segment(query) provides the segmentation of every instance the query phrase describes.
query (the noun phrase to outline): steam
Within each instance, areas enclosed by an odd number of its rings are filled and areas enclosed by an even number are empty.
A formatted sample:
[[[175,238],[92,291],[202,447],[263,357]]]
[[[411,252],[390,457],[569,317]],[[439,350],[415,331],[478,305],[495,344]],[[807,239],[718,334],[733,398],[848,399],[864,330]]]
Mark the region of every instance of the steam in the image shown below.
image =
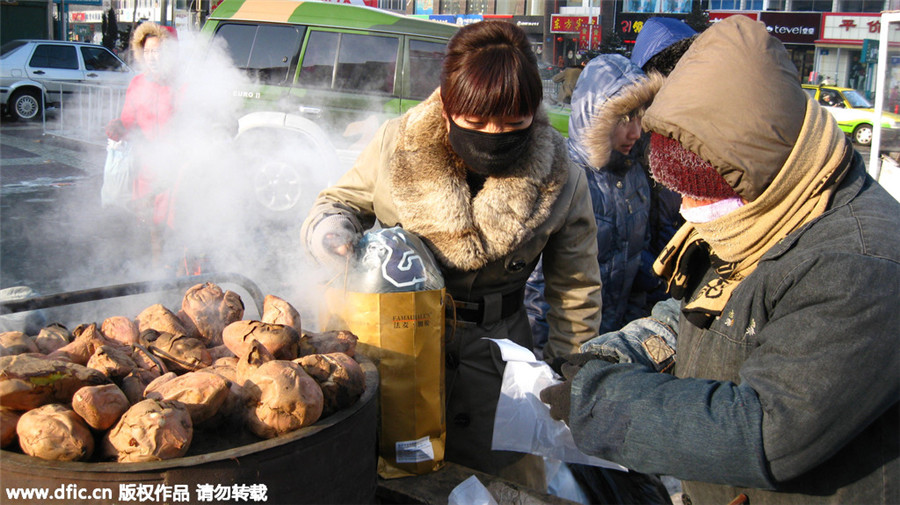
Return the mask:
[[[156,170],[158,188],[172,188],[171,230],[167,228],[160,267],[151,264],[149,230],[132,213],[106,208],[97,215],[85,216],[85,202],[60,202],[62,216],[73,234],[80,236],[87,259],[57,273],[52,292],[75,291],[94,287],[171,278],[186,267],[191,272],[199,265],[203,273],[232,272],[246,276],[257,284],[263,295],[273,294],[291,302],[300,312],[305,326],[313,329],[323,297],[319,287],[331,276],[312,261],[300,241],[300,228],[318,192],[335,181],[350,167],[347,160],[340,161],[331,150],[313,149],[299,136],[237,134],[238,119],[249,112],[243,106],[242,91],[253,90],[258,86],[232,64],[225,48],[212,45],[201,34],[181,31],[172,53],[162,55],[169,59],[171,75],[177,91],[176,112],[163,128],[159,141],[143,146],[148,153],[142,161]],[[99,321],[114,315],[134,316],[152,303],[161,303],[174,310],[179,310],[183,292],[165,295],[154,293],[103,304],[77,304],[70,310],[72,317],[65,324]],[[291,183],[303,186],[300,201],[276,220],[257,202],[257,188],[265,185],[266,177],[258,177],[260,168],[294,170],[301,175]],[[244,318],[257,317],[253,303],[239,287],[222,284],[223,288],[239,292],[248,310]],[[50,230],[36,230],[32,241],[53,240]]]

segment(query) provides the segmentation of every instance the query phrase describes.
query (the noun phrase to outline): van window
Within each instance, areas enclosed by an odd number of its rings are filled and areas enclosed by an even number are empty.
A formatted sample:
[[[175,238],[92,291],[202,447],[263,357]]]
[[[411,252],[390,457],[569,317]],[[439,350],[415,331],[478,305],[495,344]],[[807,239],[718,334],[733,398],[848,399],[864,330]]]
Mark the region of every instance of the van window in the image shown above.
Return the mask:
[[[76,51],[74,47],[66,45],[38,45],[35,50],[29,63],[31,67],[70,69],[78,70],[79,66]]]
[[[298,82],[301,86],[323,88],[331,88],[332,86],[335,63],[340,35],[334,32],[313,31],[309,37]]]
[[[443,60],[447,44],[413,39],[409,41],[409,56],[410,64],[409,69],[410,91],[408,98],[420,100],[424,100],[439,86]]]
[[[268,25],[224,24],[217,31],[215,37],[225,41],[230,55],[236,67],[245,71],[252,78],[264,84],[284,85],[290,82],[296,69],[300,46],[305,32],[305,26],[283,25]]]
[[[399,37],[379,36],[361,34],[314,31],[309,38],[299,79],[300,85],[304,86],[380,94],[394,94],[394,80],[399,50]]]

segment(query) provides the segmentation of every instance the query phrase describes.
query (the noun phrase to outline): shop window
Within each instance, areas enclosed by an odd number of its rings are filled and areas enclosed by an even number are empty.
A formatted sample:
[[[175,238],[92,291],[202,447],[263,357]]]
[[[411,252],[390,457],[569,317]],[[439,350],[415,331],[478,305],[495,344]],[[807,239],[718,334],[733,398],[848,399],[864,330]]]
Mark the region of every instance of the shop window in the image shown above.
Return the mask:
[[[832,8],[832,0],[795,0],[791,3],[793,11],[818,12],[831,12]],[[851,12],[850,10],[845,12]]]
[[[883,0],[843,0],[841,5],[844,12],[881,12],[885,7]]]

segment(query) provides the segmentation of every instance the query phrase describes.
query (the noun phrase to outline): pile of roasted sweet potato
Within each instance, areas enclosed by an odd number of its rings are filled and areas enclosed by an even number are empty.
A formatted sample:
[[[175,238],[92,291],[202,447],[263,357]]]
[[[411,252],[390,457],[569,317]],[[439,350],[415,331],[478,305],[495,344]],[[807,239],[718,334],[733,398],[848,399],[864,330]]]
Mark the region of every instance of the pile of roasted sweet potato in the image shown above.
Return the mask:
[[[239,296],[212,283],[197,284],[186,291],[177,313],[159,304],[148,307],[135,317],[111,316],[100,323],[81,324],[72,331],[53,323],[32,336],[19,332],[0,332],[0,442],[3,448],[50,460],[139,462],[177,458],[186,455],[195,436],[215,430],[246,430],[261,438],[272,438],[301,428],[356,402],[365,390],[365,374],[354,357],[357,337],[348,331],[316,333],[302,331],[299,312],[287,301],[272,295],[266,296],[260,320],[244,320],[244,306]]]

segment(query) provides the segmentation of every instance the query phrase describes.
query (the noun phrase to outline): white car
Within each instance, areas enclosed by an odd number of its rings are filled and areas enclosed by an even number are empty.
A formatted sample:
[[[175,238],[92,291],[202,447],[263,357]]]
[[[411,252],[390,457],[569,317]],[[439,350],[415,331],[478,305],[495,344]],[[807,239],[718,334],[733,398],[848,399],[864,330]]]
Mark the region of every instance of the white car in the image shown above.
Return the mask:
[[[11,113],[16,119],[31,120],[41,117],[43,107],[60,101],[63,94],[75,92],[81,85],[92,84],[125,88],[136,72],[111,51],[100,45],[76,42],[43,40],[13,40],[0,47],[0,105],[5,113]]]

